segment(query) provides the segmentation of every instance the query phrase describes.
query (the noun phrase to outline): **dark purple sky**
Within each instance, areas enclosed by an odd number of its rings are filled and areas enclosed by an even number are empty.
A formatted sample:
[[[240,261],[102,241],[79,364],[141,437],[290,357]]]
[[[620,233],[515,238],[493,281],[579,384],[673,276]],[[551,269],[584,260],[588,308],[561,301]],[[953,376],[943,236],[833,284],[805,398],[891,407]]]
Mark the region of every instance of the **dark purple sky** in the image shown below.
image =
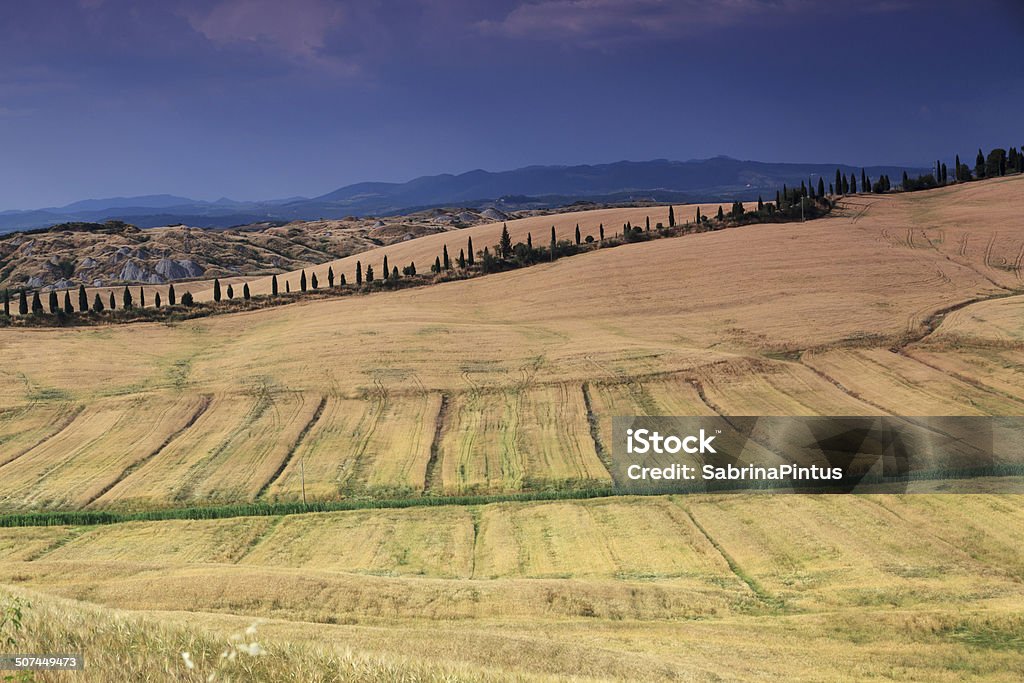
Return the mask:
[[[677,0],[405,0],[34,0],[0,4],[0,210],[62,204],[80,198],[167,192],[200,198],[254,199],[317,194],[361,180],[405,180],[428,173],[659,158],[688,159],[724,154],[749,160],[919,164],[986,147],[1024,143],[1024,3],[1019,0]]]

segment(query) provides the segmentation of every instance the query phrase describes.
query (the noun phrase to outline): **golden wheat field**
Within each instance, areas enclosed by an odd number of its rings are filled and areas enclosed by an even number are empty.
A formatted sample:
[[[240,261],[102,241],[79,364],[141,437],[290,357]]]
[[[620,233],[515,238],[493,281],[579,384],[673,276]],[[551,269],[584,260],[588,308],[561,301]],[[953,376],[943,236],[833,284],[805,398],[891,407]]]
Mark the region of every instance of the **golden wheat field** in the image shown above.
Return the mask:
[[[524,269],[420,288],[308,302],[178,323],[0,331],[0,512],[65,509],[118,510],[261,501],[326,500],[513,492],[605,484],[609,479],[604,452],[614,415],[1019,415],[1024,407],[1024,177],[1017,176],[909,194],[846,197],[833,216],[805,223],[758,225],[603,249]],[[268,680],[419,680],[544,679],[651,680],[1020,680],[1024,671],[1024,497],[1002,495],[922,495],[822,496],[734,494],[454,505],[278,516],[0,529],[0,594],[32,600],[27,641],[42,648],[73,638],[107,671],[131,671],[134,680],[201,680],[181,664],[180,650],[189,646],[208,659],[255,618],[266,655],[245,666]],[[665,221],[665,209],[628,209],[510,221],[513,238],[546,242],[553,221],[561,237],[634,223]],[[441,233],[386,248],[392,264],[426,267],[453,233]],[[477,249],[497,243],[501,224],[464,229]],[[140,652],[119,670],[108,654],[113,647]],[[334,263],[335,272],[348,272],[382,252]],[[676,207],[677,219],[687,220],[693,207]]]

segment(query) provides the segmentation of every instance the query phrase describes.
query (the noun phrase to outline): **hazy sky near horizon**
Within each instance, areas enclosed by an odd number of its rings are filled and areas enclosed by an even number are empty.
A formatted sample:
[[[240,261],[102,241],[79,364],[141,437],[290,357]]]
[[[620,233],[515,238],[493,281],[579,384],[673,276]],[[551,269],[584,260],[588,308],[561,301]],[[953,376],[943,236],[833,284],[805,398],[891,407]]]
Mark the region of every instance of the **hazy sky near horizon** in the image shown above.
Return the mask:
[[[532,164],[574,164],[664,158],[683,160],[725,154],[746,160],[867,163],[923,163],[994,146],[1023,145],[1024,73],[1024,4],[1016,0],[857,0],[847,3],[806,0],[214,0],[35,0],[0,5],[0,210],[59,205],[83,198],[168,193],[200,198],[264,199],[319,194],[363,180],[404,181],[423,174],[509,169]]]

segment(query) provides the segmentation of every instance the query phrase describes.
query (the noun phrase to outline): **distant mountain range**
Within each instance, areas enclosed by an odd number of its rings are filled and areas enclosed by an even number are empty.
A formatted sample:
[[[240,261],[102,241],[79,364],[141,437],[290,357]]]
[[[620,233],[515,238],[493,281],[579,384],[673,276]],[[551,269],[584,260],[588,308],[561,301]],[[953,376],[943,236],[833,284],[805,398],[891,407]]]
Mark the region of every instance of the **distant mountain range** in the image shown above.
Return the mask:
[[[223,198],[212,203],[167,194],[82,200],[62,207],[33,210],[0,212],[0,232],[37,228],[71,221],[98,222],[117,219],[142,227],[184,224],[196,227],[220,228],[257,223],[373,215],[385,216],[439,206],[494,207],[506,210],[555,207],[578,201],[613,203],[640,201],[677,202],[751,200],[758,197],[773,198],[776,189],[823,176],[827,185],[838,167],[842,172],[860,174],[862,168],[839,164],[804,164],[743,161],[725,157],[680,162],[666,160],[571,166],[533,166],[502,172],[476,170],[457,175],[447,174],[420,177],[405,183],[364,182],[347,186],[317,197],[245,202]],[[874,166],[864,169],[872,179],[884,173],[899,179],[903,171],[916,175],[928,169],[896,166]]]

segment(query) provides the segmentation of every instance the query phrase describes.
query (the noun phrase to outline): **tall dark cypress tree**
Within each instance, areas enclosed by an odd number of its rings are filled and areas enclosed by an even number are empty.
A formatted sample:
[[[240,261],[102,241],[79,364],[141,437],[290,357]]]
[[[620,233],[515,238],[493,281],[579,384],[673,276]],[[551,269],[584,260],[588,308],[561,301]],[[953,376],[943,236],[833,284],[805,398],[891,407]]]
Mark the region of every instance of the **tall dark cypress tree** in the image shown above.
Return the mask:
[[[94,294],[94,299],[92,305],[92,310],[95,312],[100,313],[104,311],[104,305],[101,298],[98,292]]]
[[[823,177],[819,177],[817,193],[819,197],[825,197],[825,189]]]
[[[603,222],[599,226],[599,238],[601,242],[603,242],[605,238],[605,231],[603,226]]]
[[[161,296],[159,292],[160,291],[157,291],[154,296],[154,307],[157,309],[161,308]]]
[[[286,280],[285,283],[285,292],[286,294],[290,294],[290,281]]]
[[[386,254],[383,258],[383,279],[387,280],[389,276],[390,270],[388,262],[388,258]]]
[[[40,298],[38,290],[33,292],[33,297],[31,309],[33,314],[41,314],[44,310],[43,305]]]
[[[839,169],[837,167],[835,181],[835,186],[836,192],[841,194],[843,185],[842,182],[842,175]]]
[[[368,264],[365,273],[366,277],[366,281],[368,284],[374,282],[374,272],[371,264]]]
[[[49,294],[48,301],[49,312],[52,314],[57,314],[59,307],[58,298],[55,290],[51,290]]]
[[[460,250],[457,262],[460,269],[465,269],[466,265],[465,255],[464,250],[460,248]]]
[[[852,194],[858,194],[857,180],[855,174],[851,174],[850,179],[850,190]]]
[[[675,227],[675,219],[674,208],[671,204],[669,207],[668,219],[669,227]]]
[[[550,243],[549,248],[550,256],[550,260],[553,261],[555,257],[556,247],[556,237],[555,226],[551,226],[551,230]]]
[[[357,260],[356,267],[356,285],[361,286],[363,281],[362,276],[362,269],[361,262]]]
[[[510,234],[507,228],[507,224],[503,224],[503,228],[500,237],[498,251],[499,249],[499,256],[503,259],[509,259],[512,255],[512,244]]]
[[[435,261],[432,267],[432,272],[436,273],[440,273],[442,269],[440,257],[435,257]]]
[[[866,170],[862,167],[861,180],[861,185],[862,191],[869,191],[869,185],[867,181]]]
[[[581,235],[579,226],[577,223],[575,230],[575,242],[577,246],[581,244]],[[647,223],[647,229],[649,232],[649,217]]]
[[[340,276],[339,281],[339,286],[344,288],[347,284],[346,277],[344,273],[343,272]]]
[[[318,279],[314,271],[311,275],[310,283],[313,290],[317,290],[318,288]]]
[[[222,295],[221,290],[221,286],[218,278],[215,278],[214,283],[213,291],[213,295],[215,302],[221,301]]]
[[[111,291],[109,294],[109,309],[112,311],[116,310],[116,300],[113,292]]]
[[[959,182],[961,178],[961,163],[959,155],[957,153],[955,160],[955,169],[954,180]]]
[[[168,294],[167,294],[169,306],[175,306],[177,302],[176,301],[176,297],[174,285],[170,284],[168,288]],[[276,276],[274,276],[274,289],[276,295]]]
[[[850,187],[848,178],[844,175],[842,178],[842,194],[844,195],[849,194]]]
[[[979,149],[976,159],[975,173],[976,177],[980,179],[986,177],[985,158],[983,154],[981,149]]]
[[[467,241],[467,260],[469,265],[472,266],[475,264],[475,257],[471,235]]]
[[[902,174],[902,189],[906,191],[909,187],[909,178],[907,172],[904,170]]]
[[[451,263],[446,244],[443,247],[443,269],[447,271],[451,269]]]
[[[302,270],[300,276],[300,288],[301,292],[307,292],[307,278],[304,270]]]
[[[277,276],[275,273],[272,277],[272,295],[277,296],[279,292],[279,286]]]
[[[140,308],[145,308],[146,305],[144,289],[140,285],[139,292],[139,304]]]
[[[70,290],[65,290],[65,294],[63,307],[66,314],[70,315],[74,313],[74,309],[72,303],[70,295]]]
[[[89,305],[86,290],[83,284],[80,284],[78,291],[78,301],[79,311],[84,313],[88,311]]]
[[[695,222],[699,225],[701,222],[701,213],[699,205],[696,209],[695,220]]]
[[[943,162],[941,165],[941,183],[945,186],[948,182],[948,172],[947,165]]]
[[[329,266],[328,275],[328,284],[330,288],[333,288],[335,283],[335,277],[334,273],[333,268]]]
[[[243,287],[243,300],[251,300],[251,294],[250,289],[248,283],[245,283]]]
[[[10,317],[10,299],[9,290],[5,288],[3,296],[3,312],[6,317]]]
[[[758,196],[757,211],[761,214],[764,210],[764,204],[761,196],[760,195]]]
[[[532,238],[532,233],[528,231],[527,242],[527,246],[528,250],[532,251],[533,247]]]
[[[233,285],[229,284],[226,289],[226,293],[229,300],[233,300],[234,298],[234,294]]]
[[[122,296],[122,307],[125,309],[131,309],[133,306],[133,298],[128,286],[125,286]]]
[[[724,220],[724,210],[722,206],[720,205],[718,209],[718,211],[717,216],[718,220]]]
[[[19,314],[24,316],[28,314],[28,302],[26,292],[22,289],[19,294],[19,303],[18,310]]]

